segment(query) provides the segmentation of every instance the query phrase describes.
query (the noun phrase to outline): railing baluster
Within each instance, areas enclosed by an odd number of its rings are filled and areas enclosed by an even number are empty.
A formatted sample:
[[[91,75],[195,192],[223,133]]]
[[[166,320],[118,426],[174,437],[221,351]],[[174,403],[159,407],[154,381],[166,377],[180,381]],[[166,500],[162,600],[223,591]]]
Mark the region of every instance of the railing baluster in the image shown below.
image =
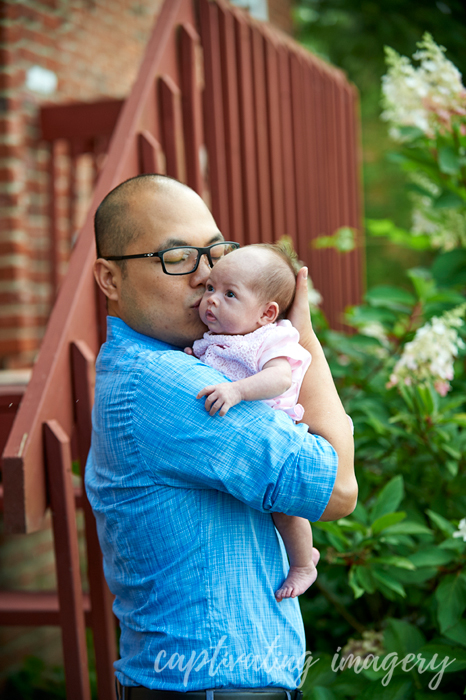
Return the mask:
[[[255,144],[254,113],[254,101],[252,67],[252,56],[250,28],[243,16],[238,14],[235,18],[235,32],[240,118],[240,130],[243,192],[245,243],[259,242],[259,221],[257,169],[257,160]]]
[[[239,119],[238,86],[234,22],[233,16],[229,8],[219,5],[218,10],[220,42],[224,114],[225,122],[225,144],[227,177],[228,181],[230,228],[232,239],[241,244],[245,244],[244,227],[244,217],[241,164],[240,126]]]
[[[203,143],[202,109],[201,98],[203,84],[201,51],[199,35],[191,24],[185,23],[180,29],[180,69],[185,150],[186,166],[186,183],[201,196],[203,196],[205,186],[204,175],[201,171],[200,154]]]
[[[70,443],[69,438],[56,420],[49,420],[44,425],[44,438],[49,492],[51,505],[58,590],[66,682],[67,700],[90,700],[90,696],[83,602],[79,561],[78,541],[72,477]]]
[[[267,101],[268,135],[268,148],[270,168],[271,188],[271,195],[272,201],[271,206],[273,229],[272,237],[274,242],[286,233],[284,203],[284,181],[283,174],[282,141],[280,102],[279,70],[277,48],[273,39],[266,35],[264,39],[265,53]]]
[[[223,102],[221,98],[222,92],[222,78],[219,57],[220,53],[217,5],[207,0],[199,0],[200,31],[204,52],[205,85],[204,96],[204,130],[209,160],[211,207],[215,219],[226,240],[231,240],[228,189],[226,170],[225,138]]]
[[[169,76],[165,75],[158,79],[158,85],[160,100],[160,106],[163,148],[165,153],[166,161],[166,171],[168,175],[184,182],[186,181],[186,173],[184,155],[184,143],[182,123],[181,100],[181,91],[172,79]]]
[[[158,173],[165,174],[165,160],[162,149],[159,143],[149,131],[145,130],[138,135],[139,165],[139,174],[145,174]]]
[[[117,658],[115,620],[112,610],[113,597],[108,588],[103,574],[102,555],[98,539],[95,519],[84,488],[84,480],[85,466],[91,442],[92,424],[91,416],[94,397],[95,373],[95,355],[84,341],[76,341],[71,344],[71,356],[78,449],[81,471],[83,495],[82,497],[85,523],[86,545],[88,568],[87,566],[91,605],[91,614],[96,663],[98,696],[100,700],[115,700],[113,661]]]

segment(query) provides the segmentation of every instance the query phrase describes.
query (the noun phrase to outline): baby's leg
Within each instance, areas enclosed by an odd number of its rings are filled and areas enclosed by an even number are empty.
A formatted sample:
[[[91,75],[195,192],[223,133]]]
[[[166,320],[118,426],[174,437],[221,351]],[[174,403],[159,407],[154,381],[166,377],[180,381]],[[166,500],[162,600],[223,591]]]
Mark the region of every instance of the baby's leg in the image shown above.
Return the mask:
[[[275,596],[279,603],[283,598],[295,597],[303,593],[315,580],[317,576],[316,566],[320,556],[318,550],[313,547],[311,526],[308,520],[300,517],[286,515],[282,513],[273,513],[274,523],[284,542],[290,562],[290,569],[287,577],[281,587],[276,591]]]

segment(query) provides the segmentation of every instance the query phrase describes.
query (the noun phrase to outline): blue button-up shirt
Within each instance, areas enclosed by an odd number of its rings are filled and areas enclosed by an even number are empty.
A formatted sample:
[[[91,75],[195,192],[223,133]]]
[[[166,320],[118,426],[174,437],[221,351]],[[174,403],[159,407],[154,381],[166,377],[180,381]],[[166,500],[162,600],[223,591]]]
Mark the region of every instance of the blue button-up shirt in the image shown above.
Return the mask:
[[[141,685],[151,688],[184,691],[209,688],[282,686],[296,688],[304,660],[305,644],[302,620],[297,599],[275,600],[274,593],[286,576],[288,565],[283,544],[270,515],[276,511],[318,520],[328,502],[336,476],[337,458],[334,449],[322,438],[308,433],[305,424],[297,425],[284,413],[259,402],[243,402],[230,409],[226,417],[210,416],[196,396],[204,386],[227,380],[222,374],[176,348],[133,331],[120,318],[108,317],[108,337],[98,356],[92,443],[86,470],[86,489],[96,517],[107,581],[115,596],[114,611],[121,623],[120,658],[115,664],[117,677],[123,685]]]

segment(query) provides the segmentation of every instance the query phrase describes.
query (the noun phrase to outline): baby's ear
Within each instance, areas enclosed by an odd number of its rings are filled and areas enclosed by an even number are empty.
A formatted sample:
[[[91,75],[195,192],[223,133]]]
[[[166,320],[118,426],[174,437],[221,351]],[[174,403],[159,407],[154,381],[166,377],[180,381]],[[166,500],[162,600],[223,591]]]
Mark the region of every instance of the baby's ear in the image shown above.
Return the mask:
[[[279,315],[279,305],[275,302],[268,302],[265,306],[260,320],[262,325],[266,325],[270,323],[274,323]]]

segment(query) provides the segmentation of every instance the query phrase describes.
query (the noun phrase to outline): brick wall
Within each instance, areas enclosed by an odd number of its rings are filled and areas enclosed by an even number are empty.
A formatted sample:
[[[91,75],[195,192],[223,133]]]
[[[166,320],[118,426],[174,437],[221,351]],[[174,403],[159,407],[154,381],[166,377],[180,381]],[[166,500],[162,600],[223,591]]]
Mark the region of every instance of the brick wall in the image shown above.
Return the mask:
[[[291,7],[292,3],[291,0],[268,0],[269,21],[275,26],[284,31],[290,34],[293,34],[293,26],[291,12]]]
[[[50,279],[48,228],[48,203],[46,193],[48,155],[44,144],[39,144],[38,109],[45,102],[88,101],[103,97],[126,97],[135,78],[142,55],[162,0],[12,0],[1,3],[0,56],[0,282],[0,369],[29,366],[36,355],[53,300]],[[57,91],[47,98],[25,87],[27,72],[34,64],[53,71],[58,79]],[[62,256],[67,258],[69,243],[63,242]],[[61,211],[58,216],[65,217],[67,212]],[[62,167],[68,167],[64,157]]]

